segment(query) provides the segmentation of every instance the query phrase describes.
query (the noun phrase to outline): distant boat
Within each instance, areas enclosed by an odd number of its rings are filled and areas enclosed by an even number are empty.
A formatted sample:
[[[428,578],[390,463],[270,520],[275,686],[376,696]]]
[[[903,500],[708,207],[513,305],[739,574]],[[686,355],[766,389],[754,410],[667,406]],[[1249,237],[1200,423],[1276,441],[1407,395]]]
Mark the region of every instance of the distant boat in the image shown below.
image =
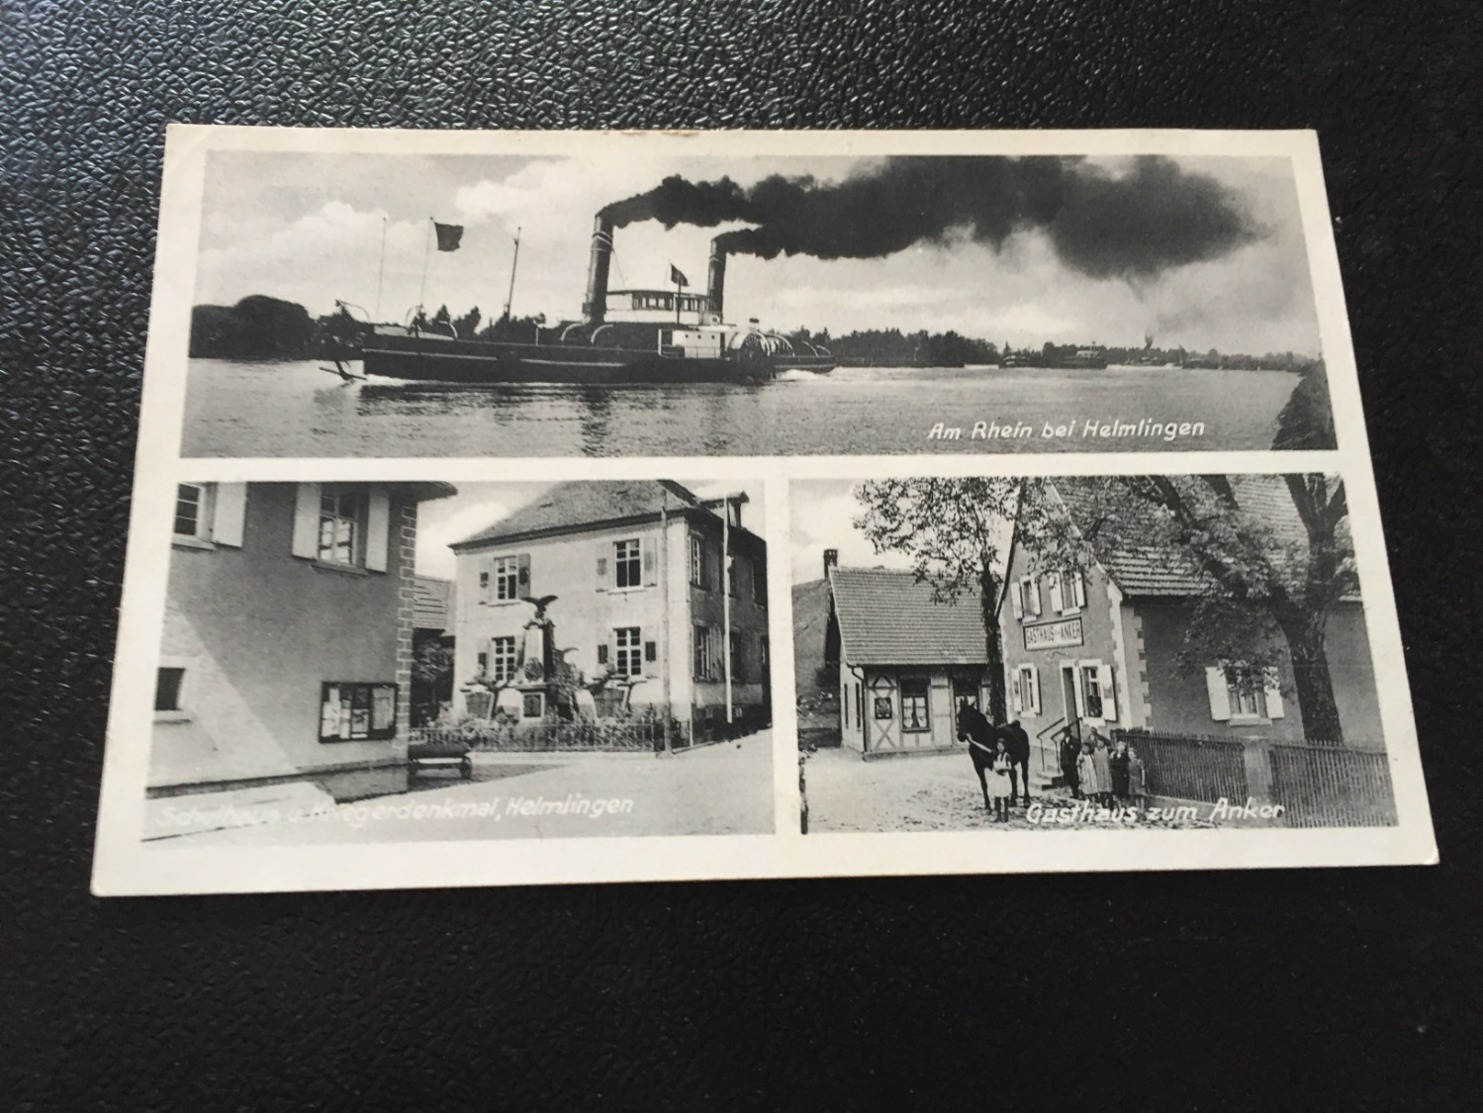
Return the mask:
[[[1001,367],[1011,367],[1033,369],[1106,369],[1109,363],[1101,350],[1088,348],[1078,350],[1069,354],[1024,353],[1007,355],[1001,362]]]

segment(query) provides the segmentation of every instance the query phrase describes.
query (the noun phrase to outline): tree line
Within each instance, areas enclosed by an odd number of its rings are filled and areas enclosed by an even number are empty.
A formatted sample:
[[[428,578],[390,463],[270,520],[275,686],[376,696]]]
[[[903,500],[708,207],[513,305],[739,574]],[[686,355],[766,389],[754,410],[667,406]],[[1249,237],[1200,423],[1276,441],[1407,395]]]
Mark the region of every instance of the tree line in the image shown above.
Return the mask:
[[[342,306],[333,313],[314,317],[300,304],[263,295],[249,295],[232,306],[198,305],[193,308],[189,352],[190,357],[242,360],[292,360],[344,356],[359,350],[374,326]],[[545,316],[507,318],[502,316],[486,322],[477,306],[455,318],[445,304],[430,316],[419,310],[410,323],[427,332],[464,338],[521,341],[529,342],[546,322]]]

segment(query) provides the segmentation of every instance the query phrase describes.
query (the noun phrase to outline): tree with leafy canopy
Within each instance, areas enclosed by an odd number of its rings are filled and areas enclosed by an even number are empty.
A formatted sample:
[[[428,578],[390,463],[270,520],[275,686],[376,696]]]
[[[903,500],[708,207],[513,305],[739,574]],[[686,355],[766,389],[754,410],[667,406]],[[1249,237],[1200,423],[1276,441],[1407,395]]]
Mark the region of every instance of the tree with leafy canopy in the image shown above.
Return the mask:
[[[969,477],[879,480],[862,483],[855,492],[865,510],[854,522],[878,552],[896,552],[910,556],[917,579],[931,584],[935,601],[951,604],[963,596],[978,592],[985,627],[990,719],[1003,723],[1007,717],[1003,653],[997,616],[1002,588],[1002,569],[1022,486],[1018,479]]]
[[[1276,477],[1180,476],[1109,477],[1061,482],[1077,506],[1074,515],[1056,514],[1053,507],[1040,507],[1040,528],[1024,537],[1039,568],[1087,568],[1098,552],[1138,552],[1163,557],[1168,566],[1197,576],[1202,586],[1178,663],[1189,669],[1214,661],[1222,662],[1233,681],[1273,670],[1285,651],[1307,739],[1340,745],[1343,737],[1326,650],[1326,622],[1335,605],[1358,590],[1345,489],[1340,478],[1319,474],[1290,474]],[[1262,500],[1253,489],[1264,483],[1281,485]],[[1042,480],[1026,498],[1047,499],[1047,485]],[[1248,505],[1242,505],[1242,486],[1252,490]],[[1285,494],[1292,510],[1272,502]]]
[[[1196,577],[1201,584],[1179,663],[1188,669],[1221,660],[1232,676],[1259,674],[1275,666],[1285,646],[1305,734],[1312,741],[1340,744],[1343,738],[1325,646],[1326,622],[1332,607],[1358,588],[1343,482],[1335,476],[1299,474],[1274,477],[1291,501],[1292,518],[1276,513],[1269,519],[1239,502],[1238,482],[1226,476],[1124,476],[1066,480],[956,478],[872,481],[857,489],[865,511],[856,524],[879,550],[911,555],[917,576],[933,584],[935,598],[948,601],[973,588],[981,593],[988,646],[992,718],[1003,721],[1003,667],[997,620],[1008,529],[1029,554],[1034,570],[1060,573],[1091,568],[1101,552],[1141,552]]]

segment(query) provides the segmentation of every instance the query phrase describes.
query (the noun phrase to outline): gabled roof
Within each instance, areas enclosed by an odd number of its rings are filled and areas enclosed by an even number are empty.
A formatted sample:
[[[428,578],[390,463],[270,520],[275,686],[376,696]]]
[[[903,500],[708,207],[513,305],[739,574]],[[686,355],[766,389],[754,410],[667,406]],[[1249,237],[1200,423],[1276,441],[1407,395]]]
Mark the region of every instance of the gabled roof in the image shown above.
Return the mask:
[[[934,602],[932,584],[919,581],[907,570],[831,568],[829,578],[845,659],[853,665],[983,665],[987,663],[986,639],[979,594],[965,594],[953,603]]]
[[[1143,545],[1092,544],[1098,558],[1126,596],[1197,596],[1205,593],[1208,586],[1201,572],[1185,550],[1155,542]],[[1283,478],[1279,475],[1241,475],[1229,477],[1239,507],[1266,525],[1278,545],[1306,548],[1307,535]],[[1123,535],[1136,534],[1156,538],[1165,526],[1163,511],[1144,500],[1114,489],[1110,498],[1104,491],[1099,500],[1102,509],[1115,512]],[[1086,530],[1094,513],[1092,491],[1087,483],[1070,478],[1054,480],[1053,487],[1077,525]]]
[[[555,485],[531,502],[483,530],[451,546],[456,549],[494,541],[504,541],[531,536],[589,529],[608,523],[625,522],[659,516],[661,506],[671,511],[699,505],[702,500],[679,484],[668,481],[572,481]]]
[[[432,630],[446,632],[452,630],[452,583],[447,580],[417,575],[414,580],[414,628],[421,630]]]

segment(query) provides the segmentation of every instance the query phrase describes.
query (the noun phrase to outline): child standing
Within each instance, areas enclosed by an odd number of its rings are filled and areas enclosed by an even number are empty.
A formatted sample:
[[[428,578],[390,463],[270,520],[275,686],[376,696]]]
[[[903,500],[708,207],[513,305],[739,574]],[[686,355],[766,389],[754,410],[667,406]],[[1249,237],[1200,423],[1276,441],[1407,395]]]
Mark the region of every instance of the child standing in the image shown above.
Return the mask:
[[[1105,806],[1111,805],[1113,789],[1107,741],[1100,733],[1094,730],[1091,735],[1095,743],[1093,757],[1096,768],[1098,784],[1098,802]]]
[[[1011,792],[1010,761],[1005,744],[1002,740],[998,740],[988,779],[990,796],[993,802],[996,822],[1007,822],[1009,817],[1008,810],[1008,800]]]
[[[1081,752],[1077,759],[1077,769],[1080,788],[1084,798],[1095,802],[1099,797],[1101,790],[1094,753],[1094,742],[1089,738],[1083,741]]]

